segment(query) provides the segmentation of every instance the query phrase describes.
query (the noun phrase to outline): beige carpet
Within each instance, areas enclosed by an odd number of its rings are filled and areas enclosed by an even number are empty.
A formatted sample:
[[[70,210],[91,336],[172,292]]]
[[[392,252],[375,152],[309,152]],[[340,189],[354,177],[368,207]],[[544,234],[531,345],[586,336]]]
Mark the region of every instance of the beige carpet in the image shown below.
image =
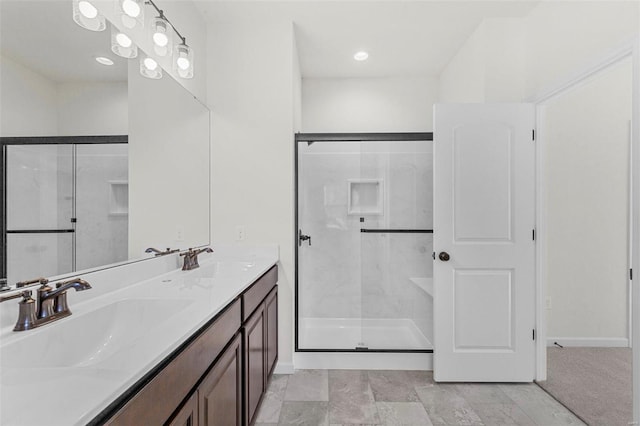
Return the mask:
[[[566,348],[549,347],[547,351],[548,357],[547,381],[537,383],[545,390],[573,412],[590,426],[627,426],[632,418],[632,351],[628,348]]]

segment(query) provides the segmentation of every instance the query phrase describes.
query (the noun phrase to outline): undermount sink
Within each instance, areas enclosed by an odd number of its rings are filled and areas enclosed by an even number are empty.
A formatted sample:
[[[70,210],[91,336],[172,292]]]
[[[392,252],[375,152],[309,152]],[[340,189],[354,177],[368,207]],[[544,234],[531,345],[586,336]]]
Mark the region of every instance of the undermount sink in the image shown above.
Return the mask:
[[[161,326],[170,318],[184,309],[194,300],[172,299],[130,299],[117,301],[81,315],[73,315],[58,322],[33,331],[26,331],[21,333],[33,333],[1,347],[0,352],[3,368],[56,368],[92,366],[100,363],[114,354],[132,345],[151,330]]]

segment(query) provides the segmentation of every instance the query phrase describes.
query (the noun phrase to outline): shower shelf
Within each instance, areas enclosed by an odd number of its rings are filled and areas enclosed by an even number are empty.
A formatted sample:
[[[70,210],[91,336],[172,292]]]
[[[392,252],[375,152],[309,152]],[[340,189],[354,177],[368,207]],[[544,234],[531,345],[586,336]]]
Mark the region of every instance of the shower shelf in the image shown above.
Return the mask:
[[[429,296],[433,297],[433,278],[427,277],[410,277],[409,280],[419,288],[429,295]]]

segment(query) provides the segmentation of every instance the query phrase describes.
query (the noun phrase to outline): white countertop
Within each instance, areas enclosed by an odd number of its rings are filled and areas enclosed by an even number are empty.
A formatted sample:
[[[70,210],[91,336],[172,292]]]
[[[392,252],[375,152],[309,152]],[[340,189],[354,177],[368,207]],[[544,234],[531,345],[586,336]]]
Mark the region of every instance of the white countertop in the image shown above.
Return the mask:
[[[200,256],[200,268],[190,271],[174,270],[83,301],[69,304],[74,315],[36,329],[22,332],[3,333],[0,345],[1,380],[0,387],[0,424],[5,425],[63,425],[86,424],[209,321],[278,261],[277,248],[272,246],[271,250],[244,248],[214,248],[214,254]],[[144,330],[136,330],[136,325],[144,324]],[[135,339],[131,339],[132,334],[139,333]]]

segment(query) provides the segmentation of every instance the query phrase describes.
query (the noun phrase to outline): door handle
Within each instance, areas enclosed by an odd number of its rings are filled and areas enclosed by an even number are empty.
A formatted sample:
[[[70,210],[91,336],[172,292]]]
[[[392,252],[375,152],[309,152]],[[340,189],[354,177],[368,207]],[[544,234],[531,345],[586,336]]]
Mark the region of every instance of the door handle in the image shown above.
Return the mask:
[[[300,247],[304,241],[308,241],[309,246],[311,246],[311,237],[308,235],[304,235],[300,229],[298,235],[299,240],[298,242]]]
[[[441,261],[445,261],[445,262],[450,260],[450,255],[446,252],[440,252],[438,256]]]

